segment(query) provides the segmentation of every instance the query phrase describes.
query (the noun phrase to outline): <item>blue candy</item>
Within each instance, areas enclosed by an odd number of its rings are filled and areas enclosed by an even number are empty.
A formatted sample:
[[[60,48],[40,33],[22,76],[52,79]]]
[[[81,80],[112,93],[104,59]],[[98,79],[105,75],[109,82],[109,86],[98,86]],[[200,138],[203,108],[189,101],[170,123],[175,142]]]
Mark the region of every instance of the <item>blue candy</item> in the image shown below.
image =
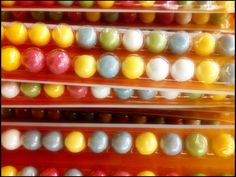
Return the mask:
[[[217,46],[216,48],[217,52],[221,55],[228,56],[234,56],[235,54],[235,39],[234,35],[232,35],[228,34],[230,35],[225,35],[220,37],[217,42]]]
[[[138,90],[138,94],[141,99],[147,100],[155,97],[157,93],[157,91],[151,90]]]
[[[106,133],[102,131],[98,131],[94,133],[93,133],[90,137],[88,141],[88,146],[92,152],[96,153],[100,153],[107,149],[109,142],[108,137]]]
[[[112,141],[112,147],[116,152],[120,154],[124,154],[130,151],[133,142],[132,137],[128,132],[119,132],[113,136]]]
[[[76,34],[76,41],[79,46],[85,49],[90,49],[94,47],[95,47],[95,46],[97,42],[97,35],[95,30],[93,29],[95,28],[89,27],[83,27],[81,28],[80,28],[78,32]]]
[[[190,38],[188,34],[189,33],[183,32],[178,32],[174,34],[170,37],[168,44],[168,48],[170,52],[176,54],[180,54],[184,53],[189,49],[190,43]]]
[[[121,99],[126,99],[130,98],[133,94],[134,93],[133,89],[120,89],[116,88],[118,89],[114,89],[116,96]]]
[[[225,64],[221,69],[220,76],[220,81],[225,82],[229,84],[230,84],[234,85],[235,83],[235,64],[233,63],[229,63]]]

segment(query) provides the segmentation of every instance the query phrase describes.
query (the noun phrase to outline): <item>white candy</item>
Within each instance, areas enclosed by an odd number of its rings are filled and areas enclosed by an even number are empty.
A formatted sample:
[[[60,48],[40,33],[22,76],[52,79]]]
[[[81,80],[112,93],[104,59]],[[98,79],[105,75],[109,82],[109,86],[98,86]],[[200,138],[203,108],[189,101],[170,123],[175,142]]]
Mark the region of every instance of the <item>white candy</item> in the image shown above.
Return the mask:
[[[102,99],[108,97],[110,95],[111,89],[112,88],[106,87],[92,87],[91,90],[92,91],[92,95],[96,98]]]
[[[142,47],[143,43],[143,35],[141,31],[139,30],[128,30],[128,31],[124,33],[122,40],[123,45],[128,51],[133,52],[137,51],[138,50]]]
[[[7,98],[13,98],[17,96],[20,92],[20,89],[18,84],[14,82],[2,82],[1,91],[2,96],[6,97]]]
[[[160,94],[161,96],[167,99],[172,100],[170,99],[175,99],[179,96],[180,92],[176,91],[161,91]]]
[[[69,7],[70,6],[73,4],[73,1],[58,1],[59,4],[65,6]]]
[[[21,134],[18,130],[14,129],[9,129],[11,130],[8,130],[2,133],[1,138],[1,143],[4,148],[8,150],[14,150],[20,147],[21,145],[21,137],[20,139]]]
[[[183,57],[179,59],[174,63],[172,64],[170,72],[172,77],[177,81],[181,82],[186,81],[187,81],[193,78],[195,70],[195,65],[190,59]]]
[[[158,57],[151,59],[148,63],[146,67],[146,73],[149,78],[156,81],[164,80],[168,75],[169,73],[169,64],[167,60],[165,58],[161,57]]]

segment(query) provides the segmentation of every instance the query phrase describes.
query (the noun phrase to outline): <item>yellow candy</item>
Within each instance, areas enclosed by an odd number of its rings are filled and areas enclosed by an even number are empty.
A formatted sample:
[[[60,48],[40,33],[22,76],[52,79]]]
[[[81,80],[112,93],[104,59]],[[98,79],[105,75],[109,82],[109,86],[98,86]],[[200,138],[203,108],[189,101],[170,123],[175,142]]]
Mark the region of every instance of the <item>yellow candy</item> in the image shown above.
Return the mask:
[[[207,56],[213,53],[214,53],[215,47],[215,38],[210,34],[204,33],[206,34],[201,34],[194,38],[193,47],[194,52],[199,55],[202,56]]]
[[[97,1],[97,4],[102,8],[110,8],[114,5],[115,1]]]
[[[122,65],[122,72],[124,75],[126,77],[130,79],[134,79],[138,78],[143,74],[145,69],[145,65],[143,59],[139,56],[134,54],[130,54],[132,55],[127,56],[123,62]]]
[[[37,23],[33,25],[29,30],[29,38],[34,45],[39,46],[44,46],[48,44],[50,40],[50,32],[46,25],[42,23]]]
[[[139,1],[140,5],[146,8],[151,7],[155,4],[155,1],[154,1],[142,0],[144,1]]]
[[[208,13],[193,13],[192,15],[192,19],[193,23],[197,24],[198,25],[203,25],[207,23],[208,23],[208,22],[210,18],[210,14]]]
[[[14,5],[15,3],[15,1],[8,1],[2,0],[1,3],[2,6],[8,6],[9,7]]]
[[[78,56],[75,58],[74,69],[75,72],[79,77],[84,78],[89,78],[93,76],[95,74],[96,70],[96,61],[93,56],[87,55],[81,55],[83,56]]]
[[[81,132],[77,131],[74,131],[70,133],[66,136],[65,141],[65,145],[67,149],[71,152],[76,153],[80,152],[85,149],[86,145],[85,139],[83,134]]]
[[[1,50],[1,68],[6,71],[13,71],[19,68],[21,64],[21,55],[17,48],[9,46],[5,47],[4,46]]]
[[[154,21],[155,17],[155,13],[140,13],[139,16],[140,20],[144,23],[152,23]]]
[[[7,27],[5,33],[6,38],[13,44],[18,45],[24,44],[26,41],[28,37],[28,35],[26,27],[22,23],[18,22],[14,22],[12,23],[8,26]]]
[[[149,155],[153,154],[156,150],[158,146],[158,143],[156,137],[153,133],[149,132],[145,132],[147,133],[143,133],[139,135],[136,139],[136,140],[135,144],[136,148],[140,154],[145,155]]]
[[[54,29],[53,29],[52,33],[52,37],[57,46],[63,48],[67,48],[71,46],[73,44],[74,40],[74,35],[72,29],[67,25],[62,24],[58,26]]]
[[[1,26],[1,40],[5,39],[4,38],[4,34],[5,30],[3,26]]]
[[[224,7],[227,12],[232,11],[234,8],[235,2],[233,1],[216,1],[216,4],[219,6]]]
[[[100,17],[101,17],[101,13],[99,12],[86,12],[85,15],[86,19],[90,22],[95,22],[99,21]]]
[[[214,94],[214,96],[213,94],[211,98],[214,100],[221,101],[219,100],[224,100],[225,99],[227,95],[221,94]]]
[[[206,60],[201,62],[197,67],[196,72],[196,76],[198,80],[204,83],[209,84],[216,82],[218,78],[220,72],[220,68],[218,64],[219,63],[217,63],[212,60],[208,59]]]
[[[44,90],[46,94],[50,97],[55,98],[57,98],[63,95],[65,89],[64,85],[50,84],[45,84],[44,86]]]
[[[156,176],[155,173],[154,173],[150,171],[142,171],[144,172],[140,172],[137,176]]]
[[[11,166],[5,166],[1,168],[1,176],[16,176],[17,174],[17,169],[15,167]]]
[[[215,154],[220,157],[228,157],[234,154],[235,147],[235,143],[233,138],[230,134],[224,133],[219,134],[216,138],[212,139],[212,149]]]

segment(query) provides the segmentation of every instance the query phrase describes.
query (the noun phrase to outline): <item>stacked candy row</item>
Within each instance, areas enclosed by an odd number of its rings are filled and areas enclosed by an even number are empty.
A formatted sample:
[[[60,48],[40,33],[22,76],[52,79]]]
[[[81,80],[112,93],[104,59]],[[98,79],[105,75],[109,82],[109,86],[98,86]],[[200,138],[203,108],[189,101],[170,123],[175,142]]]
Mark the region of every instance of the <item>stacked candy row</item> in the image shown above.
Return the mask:
[[[200,56],[208,56],[215,53],[225,56],[234,56],[235,52],[235,35],[222,35],[218,38],[209,33],[201,33],[194,36],[186,32],[181,32],[173,33],[168,36],[166,32],[160,31],[154,31],[150,32],[146,35],[138,29],[126,30],[122,33],[118,30],[114,28],[105,28],[98,32],[94,27],[82,27],[78,30],[74,32],[69,25],[62,24],[58,25],[53,28],[51,32],[45,24],[39,23],[33,24],[28,30],[23,23],[16,22],[12,22],[5,28],[1,25],[1,30],[2,40],[5,36],[11,44],[20,45],[24,44],[29,39],[33,45],[39,46],[41,47],[49,44],[51,37],[56,46],[63,48],[67,48],[72,46],[75,40],[78,46],[84,49],[90,49],[95,48],[99,40],[100,47],[107,51],[114,51],[122,45],[127,51],[134,52],[141,50],[144,46],[149,51],[155,53],[161,53],[167,50],[173,54],[183,54],[188,52],[191,50],[196,54]]]
[[[161,152],[166,155],[170,156],[183,155],[185,151],[192,156],[197,157],[202,157],[208,154],[208,156],[211,150],[216,156],[224,158],[234,155],[235,144],[234,139],[229,133],[221,133],[210,139],[210,144],[208,138],[204,135],[200,133],[190,133],[183,139],[178,133],[167,133],[161,136],[159,144],[157,137],[154,133],[150,132],[139,133],[136,137],[134,142],[132,134],[126,131],[114,132],[110,141],[109,136],[103,131],[96,131],[91,133],[86,144],[86,138],[84,133],[79,131],[73,131],[66,133],[65,137],[61,131],[50,131],[44,134],[37,130],[30,130],[23,133],[16,129],[9,129],[1,133],[1,145],[8,150],[16,150],[22,145],[26,149],[32,151],[39,150],[43,146],[46,150],[54,152],[62,150],[64,146],[70,153],[79,153],[85,150],[87,145],[90,152],[96,153],[103,153],[112,151],[118,154],[124,154],[137,152],[142,155],[151,155],[157,153],[158,149],[158,143],[160,146]]]
[[[19,84],[15,82],[3,82],[1,86],[1,93],[3,97],[11,99],[17,97],[21,91],[24,96],[31,98],[35,98],[39,96],[42,92],[43,89],[45,95],[51,98],[58,98],[64,95],[66,91],[68,92],[71,97],[78,99],[91,97],[88,94],[89,90],[88,87],[74,86],[67,86],[56,84],[46,84],[42,85],[37,83],[23,83]],[[114,88],[113,90],[116,98],[120,99],[125,100],[132,98],[138,98],[144,100],[148,100],[158,98],[157,96],[158,92],[154,90],[137,90],[137,97],[134,89],[130,89]],[[166,99],[171,100],[175,99],[180,98],[192,99],[211,98],[218,101],[227,99],[227,95],[216,94],[208,96],[204,96],[203,94],[195,93],[186,93],[181,95],[181,92],[177,91],[160,91],[160,97]],[[98,86],[94,87],[91,87],[90,91],[93,97],[97,99],[113,98],[112,89],[109,87]]]

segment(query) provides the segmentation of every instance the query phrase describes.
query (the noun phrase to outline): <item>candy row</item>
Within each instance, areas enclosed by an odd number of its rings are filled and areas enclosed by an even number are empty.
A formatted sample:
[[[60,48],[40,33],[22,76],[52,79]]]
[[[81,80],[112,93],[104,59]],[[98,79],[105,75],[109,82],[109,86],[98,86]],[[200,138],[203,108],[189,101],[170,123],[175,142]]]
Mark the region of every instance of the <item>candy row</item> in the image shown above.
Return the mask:
[[[167,79],[171,74],[171,78],[175,81],[180,82],[195,80],[208,84],[211,84],[219,81],[225,84],[234,84],[235,80],[235,63],[227,63],[221,67],[217,62],[211,59],[202,60],[197,66],[191,58],[181,57],[171,64],[169,63],[168,59],[162,56],[156,56],[150,59],[146,65],[144,59],[141,55],[131,54],[125,57],[121,63],[119,57],[112,53],[104,53],[97,61],[93,55],[80,55],[71,57],[67,52],[61,49],[54,49],[45,55],[39,48],[29,48],[21,53],[18,49],[12,46],[4,46],[1,50],[1,68],[5,71],[13,71],[18,69],[22,63],[28,72],[37,73],[44,70],[47,65],[47,68],[51,73],[59,75],[69,72],[73,75],[72,68],[75,74],[81,78],[90,78],[94,76],[97,70],[101,77],[106,78],[112,78],[119,77],[121,71],[123,76],[128,79],[138,79],[142,77],[146,71],[146,76],[150,79],[156,81],[161,81]]]
[[[84,151],[88,145],[89,151],[97,154],[111,151],[120,154],[124,154],[137,152],[142,155],[151,155],[158,152],[158,144],[163,154],[170,156],[175,156],[182,153],[186,150],[187,153],[195,157],[201,157],[207,155],[211,150],[216,156],[225,158],[233,155],[235,146],[234,138],[229,133],[220,133],[210,140],[204,135],[200,133],[190,133],[184,138],[176,133],[167,133],[161,136],[159,144],[156,134],[149,132],[145,132],[137,135],[134,142],[132,134],[128,132],[124,131],[113,133],[111,140],[110,140],[109,135],[102,131],[98,131],[92,132],[89,136],[86,144],[86,138],[84,133],[80,131],[73,131],[69,132],[65,135],[60,131],[50,131],[44,134],[37,130],[30,130],[23,133],[16,129],[9,129],[1,133],[1,145],[8,150],[15,150],[22,146],[26,149],[32,151],[39,150],[43,146],[46,150],[54,152],[62,150],[64,146],[70,153],[78,153]]]
[[[59,171],[55,168],[48,168],[44,169],[40,174],[39,171],[39,170],[32,166],[27,166],[23,168],[18,172],[17,170],[18,169],[13,166],[5,166],[1,168],[1,176],[62,176]],[[86,175],[82,173],[81,170],[80,170],[76,168],[73,168],[69,169],[64,172],[64,176],[83,176]],[[93,170],[95,171],[90,170],[90,172],[85,176],[107,176],[107,175],[104,171],[100,170]],[[108,176],[133,176],[132,174],[127,171],[118,171],[110,175]],[[151,171],[143,171],[139,173],[138,172],[137,176],[156,176],[158,175]],[[163,174],[161,175],[168,176],[179,176],[181,175],[175,172],[171,172],[169,173]],[[191,175],[189,176],[207,176],[206,174],[199,172],[198,172]],[[234,176],[229,173],[223,173],[218,176]]]
[[[122,45],[128,52],[135,52],[141,50],[144,46],[149,51],[153,53],[159,53],[167,51],[173,54],[183,54],[188,52],[191,50],[196,54],[200,56],[208,56],[214,53],[225,56],[234,56],[235,52],[235,36],[230,34],[226,35],[222,35],[218,38],[209,33],[202,33],[192,36],[186,32],[178,32],[168,36],[166,32],[162,31],[151,31],[146,35],[140,30],[136,29],[126,30],[122,33],[118,30],[114,28],[105,28],[98,32],[95,28],[87,26],[81,27],[76,31],[73,31],[70,26],[63,24],[56,25],[51,32],[46,25],[42,23],[33,24],[28,30],[23,23],[17,22],[13,22],[5,27],[1,26],[1,30],[2,40],[5,36],[11,44],[18,45],[24,44],[29,39],[33,45],[40,46],[40,47],[45,46],[49,43],[51,38],[55,45],[61,48],[67,48],[72,46],[75,40],[78,46],[84,49],[91,49],[96,47],[99,42],[100,47],[106,51],[114,51]]]
[[[57,98],[61,97],[67,93],[72,97],[78,99],[86,98],[90,97],[89,93],[89,88],[82,86],[66,86],[58,84],[44,84],[44,85],[37,83],[20,83],[19,87],[19,84],[15,82],[2,82],[1,87],[1,93],[3,97],[11,99],[17,97],[21,91],[23,95],[30,98],[35,98],[39,96],[43,89],[45,96],[52,98]],[[154,90],[137,90],[137,95],[135,94],[136,90],[132,89],[113,88],[100,86],[95,87],[91,87],[90,91],[92,96],[97,99],[113,98],[115,94],[116,99],[117,98],[122,100],[126,100],[132,98],[138,98],[144,100],[148,100],[156,98],[160,98],[157,96],[158,92]],[[187,93],[183,94],[178,91],[160,91],[161,98],[171,100],[179,98],[177,97],[188,99],[193,99],[210,98],[218,101],[227,99],[227,95],[215,94],[207,96],[197,93]]]

